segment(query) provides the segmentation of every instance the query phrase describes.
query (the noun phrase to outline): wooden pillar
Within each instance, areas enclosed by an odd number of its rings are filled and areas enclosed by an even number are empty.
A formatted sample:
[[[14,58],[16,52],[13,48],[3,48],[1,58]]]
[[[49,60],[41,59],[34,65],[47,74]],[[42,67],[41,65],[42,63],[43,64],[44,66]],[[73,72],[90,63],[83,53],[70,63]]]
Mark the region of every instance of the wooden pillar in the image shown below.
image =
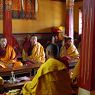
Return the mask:
[[[73,11],[74,4],[74,0],[66,0],[66,21],[65,26],[66,30],[66,34],[72,38],[73,40],[74,28],[74,22],[73,24],[74,20],[73,22],[74,18]]]
[[[3,0],[3,33],[4,37],[6,37],[8,41],[8,44],[12,45],[12,20],[11,7],[12,1],[10,0]]]
[[[83,5],[83,27],[82,31],[83,29],[82,40],[81,54],[80,71],[80,77],[79,81],[81,82],[79,84],[80,88],[79,86],[79,91],[78,95],[95,95],[95,0],[84,0]]]

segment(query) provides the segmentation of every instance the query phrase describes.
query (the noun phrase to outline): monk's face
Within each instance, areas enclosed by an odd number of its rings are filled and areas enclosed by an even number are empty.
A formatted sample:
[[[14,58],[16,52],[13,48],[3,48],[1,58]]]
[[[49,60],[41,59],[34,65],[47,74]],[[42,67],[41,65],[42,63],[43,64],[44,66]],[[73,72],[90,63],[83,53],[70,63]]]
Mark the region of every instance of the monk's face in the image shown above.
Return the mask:
[[[2,38],[0,41],[1,48],[5,48],[7,45],[7,39],[6,38]]]
[[[65,47],[68,48],[69,48],[71,44],[71,40],[67,40],[66,42],[65,40]]]
[[[31,40],[32,47],[33,46],[37,43],[37,39],[33,38]]]
[[[32,36],[28,34],[26,37],[27,40],[30,40],[31,37]]]

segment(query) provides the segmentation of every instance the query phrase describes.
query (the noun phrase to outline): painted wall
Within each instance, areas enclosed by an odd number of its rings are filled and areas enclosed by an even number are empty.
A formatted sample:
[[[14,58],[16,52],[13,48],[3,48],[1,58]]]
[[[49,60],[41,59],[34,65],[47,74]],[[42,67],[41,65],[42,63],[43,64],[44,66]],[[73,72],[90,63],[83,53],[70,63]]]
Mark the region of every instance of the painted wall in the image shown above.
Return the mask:
[[[35,32],[49,32],[51,31],[51,27],[56,26],[63,25],[64,27],[65,23],[65,15],[66,11],[65,7],[65,3],[57,1],[47,0],[38,0],[38,11],[36,19],[32,20],[12,20],[13,26],[13,33],[24,33],[28,32],[26,33]],[[75,29],[77,32],[78,28],[78,21],[77,23],[78,17],[77,12],[78,8],[76,4],[76,6],[75,9],[76,7],[75,14],[76,14],[75,17],[76,17],[75,20]],[[2,27],[3,29],[2,24],[2,19],[0,22],[0,32],[1,34],[3,30]]]
[[[38,0],[38,5],[39,3],[38,8],[38,12],[36,20],[13,20],[13,30],[14,34],[16,32],[48,32],[52,30],[50,30],[52,26],[58,26],[62,24],[64,25],[64,23],[65,17],[64,19],[65,11],[65,6],[64,6],[65,4],[61,2],[59,2],[48,0]]]

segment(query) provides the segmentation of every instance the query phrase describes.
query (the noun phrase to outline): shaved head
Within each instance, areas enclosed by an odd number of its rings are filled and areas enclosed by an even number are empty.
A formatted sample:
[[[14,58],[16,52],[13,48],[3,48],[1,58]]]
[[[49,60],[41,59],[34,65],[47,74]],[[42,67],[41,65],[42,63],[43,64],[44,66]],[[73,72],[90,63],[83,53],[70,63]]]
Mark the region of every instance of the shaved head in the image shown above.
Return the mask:
[[[46,56],[48,57],[53,56],[51,57],[57,58],[59,55],[59,49],[57,45],[56,44],[52,44],[52,43],[48,45],[46,49]]]
[[[0,41],[0,46],[3,48],[5,48],[7,44],[7,39],[5,38],[1,38]]]
[[[37,36],[32,36],[30,42],[31,40],[32,45],[35,45],[37,42]]]

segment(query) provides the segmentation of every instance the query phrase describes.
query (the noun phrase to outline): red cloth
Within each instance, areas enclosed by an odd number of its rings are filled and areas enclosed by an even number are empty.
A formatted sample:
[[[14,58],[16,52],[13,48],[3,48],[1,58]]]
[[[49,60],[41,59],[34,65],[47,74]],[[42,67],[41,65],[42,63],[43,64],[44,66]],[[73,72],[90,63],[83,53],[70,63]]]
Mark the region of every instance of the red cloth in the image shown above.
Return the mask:
[[[21,55],[21,50],[19,44],[17,40],[13,35],[12,38],[12,46],[14,49],[18,57],[19,56]]]
[[[68,68],[69,68],[69,64],[68,60],[70,60],[70,58],[66,56],[59,58],[58,59],[58,60],[65,64],[67,67]]]
[[[32,49],[31,45],[30,38],[27,38],[26,36],[24,43],[23,44],[23,48],[27,54],[29,56],[31,53],[31,47]]]

